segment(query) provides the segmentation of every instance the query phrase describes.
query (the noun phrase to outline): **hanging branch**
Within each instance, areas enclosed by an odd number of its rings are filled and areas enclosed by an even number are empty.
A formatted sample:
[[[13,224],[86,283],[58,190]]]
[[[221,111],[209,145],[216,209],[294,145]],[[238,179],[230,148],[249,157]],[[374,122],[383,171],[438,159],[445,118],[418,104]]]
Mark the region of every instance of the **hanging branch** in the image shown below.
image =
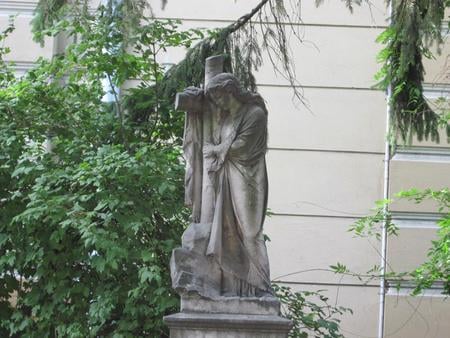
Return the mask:
[[[410,144],[414,135],[420,141],[424,139],[430,139],[435,142],[439,142],[439,128],[441,120],[441,116],[433,110],[424,95],[423,85],[425,72],[423,64],[423,58],[434,58],[430,49],[435,43],[438,47],[443,43],[442,30],[442,25],[445,15],[444,11],[449,5],[443,0],[401,0],[394,2],[393,23],[379,36],[378,41],[386,45],[379,55],[379,60],[384,64],[377,76],[379,81],[378,87],[385,90],[390,83],[393,89],[390,103],[392,107],[390,139],[394,146],[398,140]],[[450,124],[447,120],[447,132],[450,137]]]
[[[201,41],[188,52],[183,60],[171,68],[164,80],[166,98],[172,99],[177,91],[185,86],[194,85],[198,86],[202,84],[204,76],[204,61],[207,57],[220,54],[227,55],[225,70],[234,73],[243,85],[243,86],[252,91],[256,90],[256,82],[253,74],[262,66],[263,60],[262,56],[264,52],[276,74],[286,79],[293,90],[294,97],[302,103],[306,105],[301,85],[296,76],[293,53],[290,46],[295,40],[300,43],[304,42],[301,31],[301,2],[297,0],[261,0],[250,12],[244,15],[228,26],[217,31],[209,37]],[[351,12],[354,5],[360,5],[363,0],[343,0]],[[316,0],[317,7],[321,4],[322,0]],[[364,1],[370,4],[370,0]],[[286,5],[290,6],[288,11]]]
[[[230,25],[215,32],[190,49],[183,60],[169,70],[163,82],[165,96],[170,99],[174,97],[176,91],[186,86],[193,85],[198,86],[202,84],[204,76],[204,60],[209,56],[221,54],[226,54],[225,71],[233,72],[246,88],[252,90],[257,89],[254,74],[263,63],[262,52],[266,52],[275,72],[285,78],[293,88],[295,97],[305,104],[301,87],[296,78],[292,54],[289,43],[287,31],[292,30],[294,37],[303,42],[297,31],[297,26],[293,23],[300,18],[299,9],[292,14],[288,14],[283,1],[277,0],[262,0],[248,13],[242,16]],[[259,31],[259,40],[257,31]]]
[[[228,26],[226,29],[229,30],[230,34],[235,32],[241,28],[245,25],[257,14],[261,11],[261,9],[271,0],[262,0],[251,12],[241,17],[234,23]]]
[[[220,54],[227,55],[225,70],[234,73],[247,89],[253,90],[257,89],[254,74],[261,67],[263,60],[262,56],[264,51],[276,74],[285,78],[293,89],[294,95],[299,101],[305,104],[304,98],[300,84],[295,73],[294,60],[290,46],[292,42],[289,38],[291,32],[294,39],[303,42],[302,36],[299,32],[301,17],[300,0],[261,0],[252,10],[228,26],[213,33],[191,49],[183,60],[169,71],[162,84],[162,89],[168,99],[172,99],[178,89],[186,85],[199,85],[203,82],[204,60],[210,56]],[[52,25],[67,12],[66,6],[73,8],[87,5],[87,0],[77,0],[69,6],[68,0],[39,0],[33,25],[35,32]],[[124,20],[128,21],[130,27],[139,24],[139,19],[146,1],[140,0],[123,0],[121,5],[125,16]],[[353,4],[360,4],[362,0],[343,0],[351,10]],[[161,0],[162,7],[166,6],[167,0]],[[286,10],[285,3],[290,5],[290,11]],[[316,5],[320,4],[321,0],[316,0]],[[38,36],[43,40],[42,36]]]
[[[301,85],[298,81],[295,71],[290,36],[302,43],[303,37],[300,31],[301,15],[300,0],[261,0],[252,10],[225,28],[216,31],[189,50],[185,58],[168,72],[161,83],[161,92],[166,100],[171,101],[178,90],[189,85],[201,85],[204,77],[204,60],[211,55],[226,54],[225,71],[233,72],[248,89],[255,90],[257,85],[253,74],[262,66],[264,52],[276,74],[284,77],[293,89],[294,95],[300,102],[305,103]],[[386,89],[390,82],[393,87],[392,103],[391,139],[393,144],[399,139],[406,143],[411,141],[414,134],[420,140],[429,138],[433,141],[439,142],[439,125],[444,119],[432,109],[423,94],[424,69],[422,57],[432,58],[430,48],[433,43],[439,45],[443,42],[441,30],[445,11],[450,5],[447,0],[399,0],[394,3],[393,25],[384,31],[378,41],[386,45],[379,55],[379,60],[384,64],[377,76],[379,80],[379,88]],[[80,14],[87,7],[87,0],[76,0],[69,5],[69,0],[40,0],[37,6],[32,24],[36,39],[42,42],[44,35],[40,32],[53,26],[69,12],[72,17],[76,8]],[[143,0],[123,0],[122,4],[128,26],[138,25],[143,14],[143,7],[148,3]],[[342,0],[351,12],[355,5],[367,4],[371,6],[371,0]],[[447,118],[445,124],[450,137],[450,125]],[[324,0],[314,0],[318,7]],[[162,7],[168,0],[161,0]],[[293,8],[286,9],[286,4]]]

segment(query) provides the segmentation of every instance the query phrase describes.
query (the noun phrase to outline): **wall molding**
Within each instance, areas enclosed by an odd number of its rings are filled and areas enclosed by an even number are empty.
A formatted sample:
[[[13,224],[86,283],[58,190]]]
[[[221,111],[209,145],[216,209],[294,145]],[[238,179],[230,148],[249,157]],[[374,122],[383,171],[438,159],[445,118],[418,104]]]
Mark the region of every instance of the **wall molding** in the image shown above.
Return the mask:
[[[392,158],[392,161],[407,161],[416,162],[414,161],[423,162],[431,162],[450,163],[450,147],[435,147],[413,146],[405,146],[403,147],[398,147],[395,151],[395,153]]]
[[[412,281],[401,281],[400,284],[397,284],[397,281],[387,280],[388,287],[386,296],[403,297],[413,297],[411,294],[416,284]],[[430,297],[444,298],[448,298],[448,295],[443,295],[442,293],[444,289],[444,283],[439,281],[433,284],[430,288],[425,289],[422,293],[417,296]]]
[[[450,94],[450,83],[424,83],[423,86],[423,93],[426,98],[430,100],[435,100],[444,97],[448,97]]]
[[[36,7],[39,0],[22,0],[18,1],[8,0],[0,0],[0,16],[20,15],[27,16],[33,16]],[[96,7],[89,6],[89,11],[94,14]]]
[[[383,30],[387,28],[388,26],[384,24],[379,25],[375,24],[348,24],[338,23],[332,24],[324,22],[319,23],[309,22],[296,22],[292,23],[286,22],[281,22],[281,24],[286,26],[289,25],[305,27],[312,27],[335,28],[343,28],[366,29],[374,29]],[[180,17],[160,16],[156,16],[156,19],[163,20],[178,20],[188,22],[218,23],[230,24],[236,21],[232,19],[208,18],[186,18]],[[257,24],[263,23],[271,25],[277,24],[273,21],[263,21],[257,20],[253,22]]]
[[[7,61],[8,66],[11,67],[14,72],[15,72],[16,76],[21,76],[23,75],[31,69],[35,67],[35,62],[27,61]]]
[[[431,229],[435,230],[438,229],[437,221],[443,216],[437,213],[426,213],[404,212],[392,212],[392,219],[393,223],[401,229]]]
[[[17,14],[21,15],[33,15],[33,13],[38,1],[34,0],[29,1],[23,0],[22,1],[0,0],[0,15],[13,15]]]

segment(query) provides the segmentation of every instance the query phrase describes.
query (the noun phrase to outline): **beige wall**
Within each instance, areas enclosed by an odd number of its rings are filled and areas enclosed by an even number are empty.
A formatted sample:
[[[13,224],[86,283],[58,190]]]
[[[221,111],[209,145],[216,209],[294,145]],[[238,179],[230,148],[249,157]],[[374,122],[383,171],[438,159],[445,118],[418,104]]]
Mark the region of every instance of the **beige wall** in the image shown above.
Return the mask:
[[[408,283],[402,283],[400,290],[390,289],[386,301],[386,333],[391,337],[445,337],[449,335],[450,329],[448,318],[450,318],[450,302],[440,295],[441,289],[429,290],[416,297],[410,297],[411,287]],[[432,188],[437,190],[450,187],[450,146],[445,131],[441,130],[439,144],[426,140],[420,142],[416,139],[408,146],[400,146],[394,155],[390,163],[390,194],[393,199],[398,191],[414,188],[424,189]],[[390,238],[388,242],[388,262],[395,271],[409,271],[415,269],[424,261],[432,240],[436,239],[437,226],[436,222],[440,217],[437,213],[437,204],[431,201],[418,204],[402,200],[394,203],[392,207],[397,223],[400,228],[398,237]],[[448,62],[450,50],[450,44],[447,37],[441,55],[434,60],[424,59],[426,74],[425,94],[432,104],[437,97],[442,96],[448,97],[450,82]]]
[[[45,47],[43,47],[33,41],[30,29],[30,22],[36,1],[2,1],[0,3],[0,29],[3,31],[8,25],[10,20],[9,15],[19,15],[14,19],[15,26],[15,30],[7,39],[5,44],[11,46],[11,53],[6,56],[6,60],[15,62],[20,72],[30,68],[35,61],[40,57],[50,58],[53,54],[53,42],[51,38],[47,38],[45,41]]]
[[[340,325],[342,334],[347,338],[376,338],[377,327],[377,323],[373,318],[373,314],[378,312],[378,287],[367,286],[363,288],[342,283],[338,285],[318,285],[298,284],[286,283],[285,285],[289,286],[295,291],[299,290],[304,291],[321,291],[322,294],[329,298],[328,303],[331,305],[339,304],[337,305],[352,309],[354,314],[347,313],[341,317],[341,323]],[[359,319],[355,321],[355,315]],[[404,338],[409,338],[409,336],[405,336]]]
[[[352,16],[341,1],[327,1],[319,8],[315,8],[313,0],[301,2],[303,24],[299,27],[309,43],[302,44],[292,41],[298,80],[304,87],[304,93],[309,105],[308,109],[292,100],[292,91],[284,79],[275,75],[271,65],[267,61],[256,75],[260,92],[267,101],[269,112],[269,151],[267,157],[270,185],[269,207],[274,215],[266,220],[265,231],[272,240],[268,244],[272,277],[297,289],[327,289],[328,294],[341,305],[353,308],[354,314],[343,317],[342,328],[346,337],[377,337],[378,296],[377,280],[366,284],[355,278],[342,277],[326,271],[330,265],[340,261],[354,271],[365,272],[374,264],[379,264],[380,242],[364,239],[355,239],[347,232],[348,226],[358,218],[368,213],[374,201],[383,197],[383,163],[386,101],[384,93],[373,89],[373,76],[379,67],[375,59],[380,46],[374,40],[386,25],[385,0],[374,0],[372,8],[366,6],[356,7]],[[405,151],[397,153],[391,162],[390,177],[391,193],[410,187],[441,187],[450,185],[450,147],[445,143],[416,142]],[[390,294],[387,300],[386,332],[396,337],[421,338],[433,333],[437,337],[443,337],[450,314],[450,304],[434,296],[415,298]],[[394,269],[401,270],[412,268],[423,259],[430,239],[435,237],[433,205],[427,204],[419,206],[397,202],[392,209],[403,217],[408,216],[408,222],[404,222],[399,237],[389,241],[389,262]],[[184,27],[211,27],[225,26],[254,7],[258,0],[170,0],[164,12],[160,8],[160,0],[149,0],[157,17],[182,19]],[[8,41],[14,49],[9,59],[17,62],[18,71],[29,69],[38,56],[51,57],[58,45],[49,39],[43,48],[31,41],[29,25],[35,1],[0,0],[0,29],[7,24],[9,14],[19,12],[16,32]],[[445,74],[449,47],[447,43],[443,56],[432,62],[426,61],[428,88],[445,88],[449,78]],[[186,52],[182,49],[172,49],[160,61],[171,63],[179,61]]]
[[[443,338],[448,337],[450,331],[449,310],[449,300],[439,295],[439,290],[425,293],[425,295],[414,297],[408,295],[408,290],[402,290],[406,292],[396,293],[387,296],[386,305],[387,310],[386,325],[386,334],[388,337],[397,338],[422,337],[427,338]]]
[[[364,272],[379,262],[378,249],[379,243],[353,238],[347,231],[349,225],[359,217],[367,213],[375,200],[382,198],[384,133],[386,108],[384,94],[371,88],[374,84],[373,75],[378,68],[374,57],[379,47],[374,40],[383,29],[372,27],[385,25],[383,1],[377,1],[372,17],[368,8],[357,9],[354,15],[349,14],[343,4],[331,0],[318,10],[307,0],[302,7],[304,24],[301,28],[305,39],[312,43],[302,45],[292,40],[291,46],[295,56],[298,81],[305,87],[304,93],[310,110],[292,100],[292,92],[286,80],[275,74],[267,61],[256,76],[260,92],[267,101],[269,112],[269,151],[267,158],[269,177],[269,207],[274,215],[267,220],[265,231],[272,240],[268,244],[272,277],[298,289],[318,288],[329,290],[330,295],[340,294],[338,301],[354,309],[355,315],[344,317],[342,326],[347,337],[376,336],[378,304],[378,290],[374,281],[367,285],[355,278],[338,276],[326,271],[330,265],[340,262],[348,264],[352,270]],[[205,27],[224,26],[253,6],[258,1],[191,1],[189,6],[183,6],[184,1],[170,0],[166,11],[157,12],[162,17],[182,18],[186,27]],[[166,62],[173,62],[181,57],[182,51],[178,50],[167,57]]]

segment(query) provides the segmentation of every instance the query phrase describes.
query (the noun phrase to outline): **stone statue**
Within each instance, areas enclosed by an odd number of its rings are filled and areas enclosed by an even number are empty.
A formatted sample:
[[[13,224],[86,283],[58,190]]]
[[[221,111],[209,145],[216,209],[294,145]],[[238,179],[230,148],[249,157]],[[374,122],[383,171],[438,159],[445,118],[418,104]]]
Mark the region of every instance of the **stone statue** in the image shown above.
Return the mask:
[[[267,202],[268,187],[265,158],[267,146],[267,111],[263,99],[257,94],[244,91],[233,74],[223,73],[223,60],[221,56],[207,58],[205,72],[205,89],[191,87],[176,95],[176,108],[186,112],[186,121],[183,150],[186,161],[185,202],[192,210],[192,222],[182,236],[182,247],[173,251],[171,261],[171,274],[173,287],[181,296],[181,312],[163,317],[169,329],[171,338],[287,338],[293,322],[280,316],[280,303],[271,290],[267,252],[262,231]]]
[[[268,187],[265,158],[267,147],[267,109],[260,95],[243,90],[235,76],[229,73],[222,73],[222,57],[207,58],[205,89],[190,87],[177,95],[176,104],[177,109],[186,111],[186,122],[184,139],[184,153],[187,165],[185,182],[186,194],[186,203],[192,210],[192,223],[182,236],[182,247],[174,250],[171,262],[171,269],[173,286],[182,296],[195,294],[208,299],[228,297],[271,297],[272,293],[270,285],[269,264],[262,230],[266,211]]]

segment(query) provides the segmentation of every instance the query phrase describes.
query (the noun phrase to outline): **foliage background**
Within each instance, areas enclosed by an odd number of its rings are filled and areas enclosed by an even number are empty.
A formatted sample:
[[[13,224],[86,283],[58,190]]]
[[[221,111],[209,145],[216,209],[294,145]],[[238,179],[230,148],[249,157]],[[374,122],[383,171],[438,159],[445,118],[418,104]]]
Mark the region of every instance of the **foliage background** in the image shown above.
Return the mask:
[[[182,121],[183,115],[166,108],[158,117],[136,123],[136,116],[128,112],[125,102],[136,93],[125,93],[119,97],[113,88],[115,101],[109,104],[102,101],[104,93],[102,82],[106,80],[117,89],[130,77],[154,84],[146,89],[145,103],[158,111],[163,106],[155,85],[163,75],[161,67],[155,61],[155,54],[168,46],[187,46],[197,36],[195,32],[176,31],[177,23],[156,21],[148,22],[129,36],[131,49],[119,48],[122,34],[119,20],[116,24],[105,8],[94,15],[85,15],[82,20],[70,21],[62,20],[53,28],[43,33],[54,35],[62,30],[79,41],[68,47],[66,53],[50,60],[39,60],[36,68],[17,80],[2,60],[0,95],[0,201],[2,210],[0,226],[0,336],[21,337],[77,337],[100,336],[128,337],[165,335],[161,316],[177,310],[178,300],[171,290],[168,266],[171,250],[176,246],[187,219],[183,204],[183,165],[180,159],[181,123],[169,123],[170,119]],[[12,29],[12,25],[2,34],[2,40]],[[10,305],[11,295],[18,301]]]

